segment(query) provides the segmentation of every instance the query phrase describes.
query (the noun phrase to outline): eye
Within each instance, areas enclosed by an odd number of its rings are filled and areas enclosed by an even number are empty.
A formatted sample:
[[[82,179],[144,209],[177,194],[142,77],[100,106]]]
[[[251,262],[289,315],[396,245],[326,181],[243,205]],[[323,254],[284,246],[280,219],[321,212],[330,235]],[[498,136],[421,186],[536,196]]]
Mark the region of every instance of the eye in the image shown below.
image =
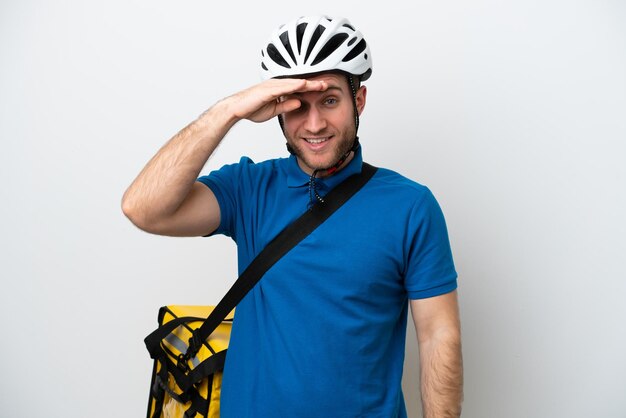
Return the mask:
[[[335,98],[333,97],[329,97],[324,100],[324,104],[329,105],[333,105],[337,103],[339,101]]]

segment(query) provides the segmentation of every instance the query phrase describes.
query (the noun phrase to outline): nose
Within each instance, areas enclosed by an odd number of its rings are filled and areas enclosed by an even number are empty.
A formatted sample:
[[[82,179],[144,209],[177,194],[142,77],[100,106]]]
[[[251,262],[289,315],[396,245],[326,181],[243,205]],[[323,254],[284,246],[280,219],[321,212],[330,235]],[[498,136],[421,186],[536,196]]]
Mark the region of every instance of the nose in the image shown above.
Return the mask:
[[[311,106],[308,110],[306,115],[306,119],[303,126],[307,131],[314,134],[320,132],[326,128],[327,124],[326,120],[324,116],[315,106]]]

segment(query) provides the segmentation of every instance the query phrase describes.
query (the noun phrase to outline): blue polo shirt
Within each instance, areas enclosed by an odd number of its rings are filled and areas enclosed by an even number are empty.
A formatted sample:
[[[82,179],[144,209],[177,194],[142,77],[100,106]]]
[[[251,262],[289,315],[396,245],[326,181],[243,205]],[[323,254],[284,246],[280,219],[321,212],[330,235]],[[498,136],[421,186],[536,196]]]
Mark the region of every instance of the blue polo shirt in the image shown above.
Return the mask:
[[[432,193],[425,187],[387,169],[379,169],[373,178],[340,209],[271,268],[237,308],[225,367],[221,401],[221,418],[332,417],[406,417],[401,381],[405,348],[408,300],[431,297],[454,291],[457,283],[444,217]],[[306,211],[309,203],[309,176],[300,169],[295,156],[255,163],[246,157],[198,179],[213,190],[220,206],[221,222],[215,233],[228,235],[237,243],[239,272],[243,271],[260,251],[285,227]],[[328,178],[317,180],[318,192],[322,196],[344,179],[362,170],[361,148],[343,170]]]

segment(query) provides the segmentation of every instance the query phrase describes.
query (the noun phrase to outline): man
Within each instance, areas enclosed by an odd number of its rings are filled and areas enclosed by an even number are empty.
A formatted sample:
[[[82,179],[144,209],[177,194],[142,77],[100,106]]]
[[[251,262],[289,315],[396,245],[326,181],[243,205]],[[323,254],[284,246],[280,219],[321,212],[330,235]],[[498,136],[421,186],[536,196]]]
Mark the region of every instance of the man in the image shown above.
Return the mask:
[[[455,273],[443,215],[429,189],[388,170],[380,168],[373,178],[336,213],[271,268],[237,308],[224,375],[221,404],[222,417],[407,417],[401,387],[409,299],[417,334],[420,352],[422,403],[425,417],[459,417],[462,397],[462,364]],[[361,171],[362,156],[357,134],[359,117],[366,104],[366,87],[359,84],[371,75],[371,53],[361,34],[347,20],[324,17],[303,17],[278,28],[262,52],[262,73],[266,81],[223,99],[178,133],[151,160],[128,189],[123,200],[123,211],[136,226],[150,233],[175,236],[203,236],[219,233],[231,236],[237,244],[241,272],[273,237],[344,179]],[[233,125],[243,119],[264,122],[277,116],[292,156],[256,164],[247,158],[198,179],[201,168]]]

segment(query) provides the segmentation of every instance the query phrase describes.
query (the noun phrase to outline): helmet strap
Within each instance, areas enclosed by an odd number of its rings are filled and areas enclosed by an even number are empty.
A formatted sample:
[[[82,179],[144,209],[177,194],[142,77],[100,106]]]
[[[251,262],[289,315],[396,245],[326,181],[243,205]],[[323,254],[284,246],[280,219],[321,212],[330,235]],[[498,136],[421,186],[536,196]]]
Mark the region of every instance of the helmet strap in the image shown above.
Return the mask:
[[[350,86],[352,94],[353,104],[355,119],[355,135],[358,131],[359,123],[359,115],[357,106],[356,101],[356,89],[354,83],[353,78],[350,74],[346,74],[349,86]]]

